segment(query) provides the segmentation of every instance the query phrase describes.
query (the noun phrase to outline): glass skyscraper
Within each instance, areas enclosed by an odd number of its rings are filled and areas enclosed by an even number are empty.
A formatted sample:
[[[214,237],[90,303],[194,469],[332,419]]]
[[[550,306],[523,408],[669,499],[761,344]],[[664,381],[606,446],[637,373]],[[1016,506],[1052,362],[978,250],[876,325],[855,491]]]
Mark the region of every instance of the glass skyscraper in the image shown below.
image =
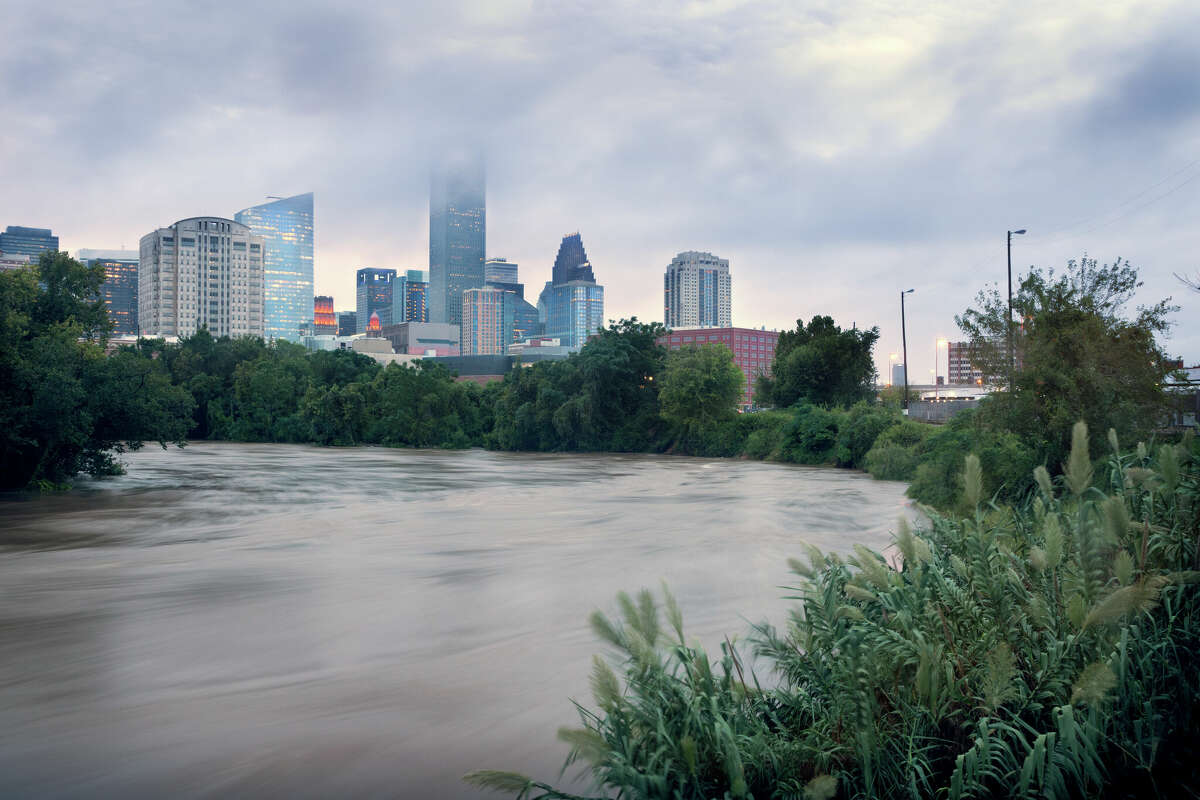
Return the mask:
[[[408,270],[402,275],[398,275],[393,286],[393,302],[391,324],[399,324],[405,322],[428,322],[428,274],[422,270]]]
[[[601,328],[604,322],[604,288],[595,282],[593,270],[584,250],[579,233],[564,236],[552,272],[552,281],[548,283],[539,297],[538,310],[544,324],[544,335],[559,339],[562,345],[573,350],[581,349],[589,337]]]
[[[7,256],[18,255],[29,255],[31,262],[36,262],[43,251],[57,251],[59,247],[59,240],[57,236],[53,235],[51,229],[46,229],[15,226],[9,225],[4,232],[0,232],[0,253]]]
[[[392,269],[363,268],[358,270],[356,274],[357,295],[356,318],[356,333],[365,333],[372,313],[377,313],[381,325],[392,325],[393,301],[393,291],[396,271]]]
[[[314,217],[313,194],[309,192],[238,211],[234,220],[245,225],[262,238],[265,246],[265,310],[265,337],[298,341],[300,325],[313,322],[314,283]]]
[[[138,289],[139,251],[81,249],[76,252],[76,259],[88,266],[101,265],[105,271],[105,280],[101,290],[113,328],[112,333],[117,336],[138,334]]]
[[[485,278],[485,239],[486,235],[485,202],[485,169],[482,156],[435,169],[431,180],[428,321],[461,325],[462,293],[467,289],[484,287]]]

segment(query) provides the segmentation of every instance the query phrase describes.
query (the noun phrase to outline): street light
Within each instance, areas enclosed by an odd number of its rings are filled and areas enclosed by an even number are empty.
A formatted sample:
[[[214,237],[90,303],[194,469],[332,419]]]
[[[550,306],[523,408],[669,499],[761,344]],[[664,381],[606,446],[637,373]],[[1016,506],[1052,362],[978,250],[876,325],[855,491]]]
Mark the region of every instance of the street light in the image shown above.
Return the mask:
[[[1009,361],[1009,384],[1008,389],[1011,394],[1013,388],[1013,375],[1015,368],[1015,361],[1012,322],[1012,312],[1013,308],[1012,291],[1011,252],[1013,235],[1025,235],[1026,229],[1014,230],[1007,231],[1008,288],[1008,305],[1007,338]]]
[[[905,295],[914,291],[914,288],[900,292],[900,296],[902,317],[902,341],[904,376],[904,393],[902,399],[902,415],[908,415],[909,411],[909,376],[907,368],[907,355],[906,338],[905,315]]]

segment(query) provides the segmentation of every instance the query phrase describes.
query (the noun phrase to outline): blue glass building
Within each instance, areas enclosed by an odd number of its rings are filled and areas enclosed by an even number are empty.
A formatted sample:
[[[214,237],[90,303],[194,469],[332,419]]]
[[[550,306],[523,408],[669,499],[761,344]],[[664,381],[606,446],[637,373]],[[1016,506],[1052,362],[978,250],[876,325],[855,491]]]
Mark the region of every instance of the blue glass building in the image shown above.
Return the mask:
[[[76,259],[87,266],[100,265],[105,269],[105,281],[100,290],[113,326],[112,334],[118,336],[139,335],[138,296],[139,251],[79,249],[75,255]]]
[[[484,161],[480,157],[438,168],[432,174],[430,204],[429,302],[428,321],[461,325],[463,290],[482,287],[485,282],[485,241],[486,235],[485,172]]]
[[[0,254],[9,255],[29,255],[31,262],[36,262],[41,253],[47,251],[57,251],[59,247],[59,238],[49,229],[34,228],[9,225],[4,232],[0,232]]]
[[[592,266],[588,260],[579,233],[573,233],[563,238],[552,272],[552,281],[548,283],[539,297],[538,310],[544,327],[543,335],[559,339],[562,345],[573,350],[581,349],[588,338],[602,327],[604,322],[604,288],[595,282]]]
[[[313,196],[311,192],[244,209],[235,215],[236,220],[264,239],[264,328],[266,337],[299,341],[299,329],[302,324],[313,323],[314,282],[314,215]]]
[[[356,314],[356,333],[365,333],[372,313],[377,313],[381,326],[393,324],[393,293],[396,271],[392,269],[363,268],[358,270],[356,274],[357,299]]]
[[[393,300],[391,324],[399,324],[405,322],[428,322],[428,276],[424,270],[408,270],[402,275],[398,275],[393,286]]]

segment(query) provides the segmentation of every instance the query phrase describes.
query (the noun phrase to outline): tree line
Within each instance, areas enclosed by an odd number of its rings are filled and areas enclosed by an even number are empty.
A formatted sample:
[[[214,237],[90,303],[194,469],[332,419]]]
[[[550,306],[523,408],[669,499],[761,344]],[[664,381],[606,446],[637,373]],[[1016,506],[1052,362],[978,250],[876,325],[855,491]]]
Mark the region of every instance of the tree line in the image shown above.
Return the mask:
[[[1021,281],[1015,304],[1022,318],[1020,366],[1011,391],[996,394],[941,427],[904,419],[895,393],[876,394],[873,352],[879,329],[841,329],[831,317],[818,315],[780,335],[771,373],[756,380],[756,399],[773,410],[739,414],[745,379],[725,345],[712,344],[669,351],[659,345],[664,326],[630,319],[608,325],[569,359],[536,363],[483,387],[457,382],[445,367],[430,361],[383,367],[369,357],[347,350],[311,353],[292,343],[215,337],[203,329],[175,344],[148,338],[103,355],[110,327],[100,293],[103,268],[84,266],[63,253],[46,253],[34,268],[0,273],[0,445],[5,455],[0,487],[59,486],[80,472],[101,475],[118,471],[120,454],[149,442],[167,444],[203,440],[547,451],[660,452],[853,467],[883,478],[910,481],[912,497],[943,508],[960,499],[959,460],[972,451],[984,462],[988,494],[1015,498],[1030,491],[1032,467],[1042,464],[1056,474],[1069,444],[1057,432],[1077,418],[1132,439],[1152,433],[1166,399],[1161,385],[1170,368],[1157,342],[1172,308],[1165,300],[1128,318],[1122,313],[1138,286],[1137,272],[1125,262],[1101,266],[1086,258],[1057,274],[1034,269]],[[994,289],[983,293],[957,321],[983,354],[1005,324],[1006,307]]]

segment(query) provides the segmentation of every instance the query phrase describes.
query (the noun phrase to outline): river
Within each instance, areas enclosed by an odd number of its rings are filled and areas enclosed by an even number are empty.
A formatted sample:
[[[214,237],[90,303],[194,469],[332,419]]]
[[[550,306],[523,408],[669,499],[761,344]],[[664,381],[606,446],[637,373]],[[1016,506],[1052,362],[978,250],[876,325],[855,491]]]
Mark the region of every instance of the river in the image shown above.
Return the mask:
[[[849,471],[736,461],[635,455],[555,455],[196,443],[181,450],[152,447],[126,456],[127,475],[81,482],[68,494],[0,500],[0,797],[477,797],[458,777],[472,768],[503,768],[556,780],[566,749],[554,738],[557,727],[577,722],[570,697],[589,704],[590,656],[603,650],[585,623],[594,608],[613,611],[615,592],[668,583],[681,603],[687,632],[714,648],[723,634],[744,634],[750,622],[785,619],[786,557],[800,555],[799,541],[845,552],[855,542],[882,549],[906,507],[902,486]]]

